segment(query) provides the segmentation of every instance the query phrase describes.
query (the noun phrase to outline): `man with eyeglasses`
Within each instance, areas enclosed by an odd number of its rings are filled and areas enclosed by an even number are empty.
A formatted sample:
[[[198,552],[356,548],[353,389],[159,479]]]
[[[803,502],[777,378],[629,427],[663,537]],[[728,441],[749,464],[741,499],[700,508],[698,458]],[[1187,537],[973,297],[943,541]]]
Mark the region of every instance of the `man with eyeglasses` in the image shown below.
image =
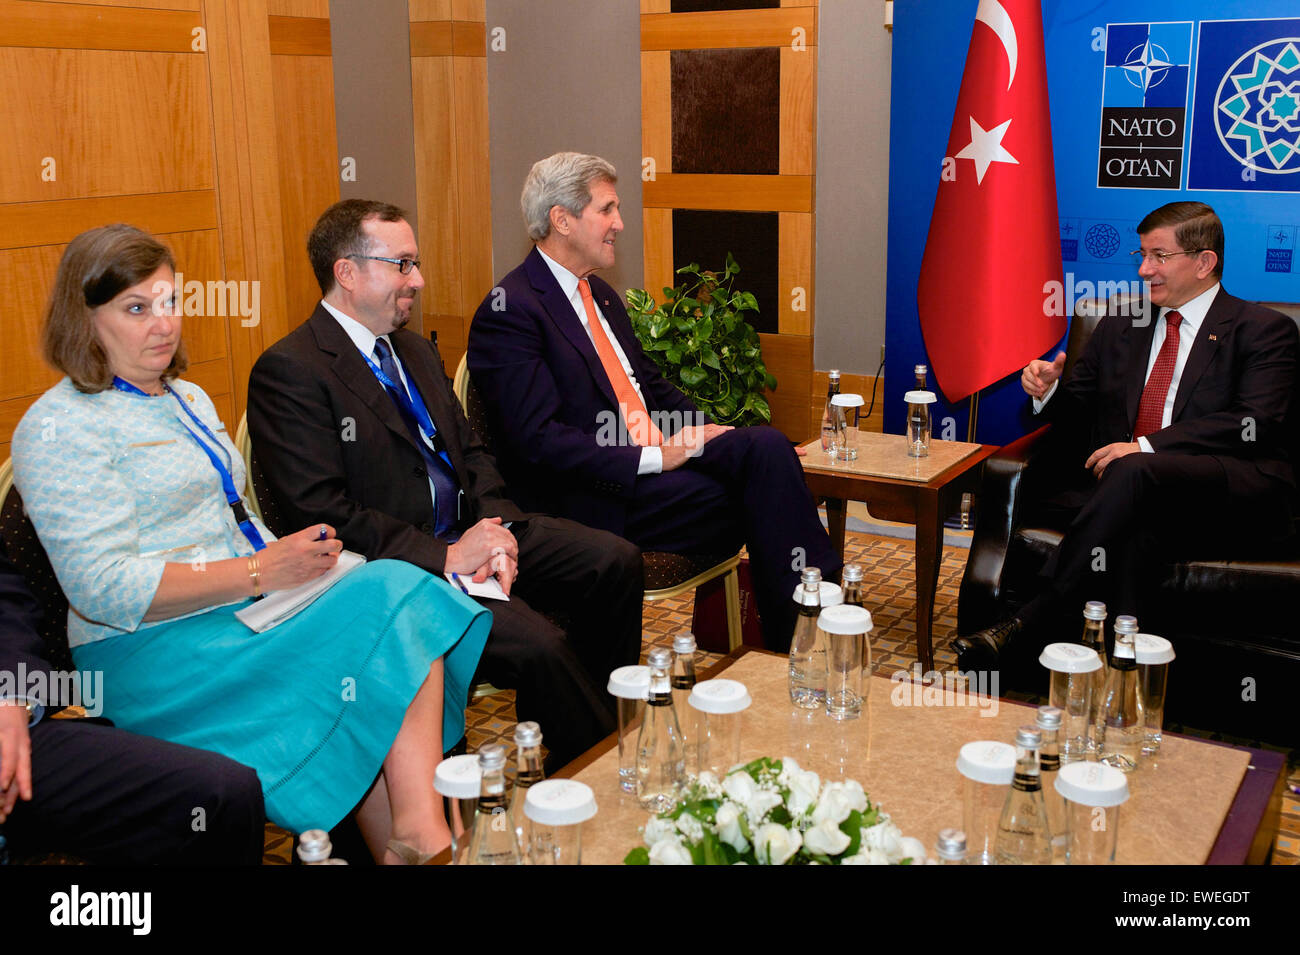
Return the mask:
[[[1141,614],[1141,596],[1153,583],[1151,575],[1166,560],[1241,554],[1292,534],[1297,505],[1294,465],[1297,452],[1297,325],[1287,316],[1231,296],[1220,286],[1224,256],[1224,227],[1212,208],[1198,201],[1170,202],[1147,215],[1137,227],[1142,248],[1133,253],[1154,308],[1108,315],[1100,321],[1068,379],[1063,377],[1066,354],[1030,362],[1020,379],[1036,414],[1051,424],[1063,487],[1045,497],[1041,516],[1066,532],[1043,572],[1051,583],[1012,618],[952,642],[962,669],[993,669],[1002,649],[1023,630],[1043,632],[1091,599],[1106,600],[1110,615]]]
[[[447,379],[436,346],[404,328],[423,280],[414,233],[402,210],[381,202],[345,199],[323,212],[308,240],[308,251],[323,297],[310,319],[260,356],[250,378],[248,420],[257,462],[286,527],[320,522],[334,525],[345,546],[368,557],[405,560],[440,576],[452,572],[463,589],[493,577],[510,600],[480,599],[494,619],[476,678],[517,690],[517,718],[540,722],[556,769],[613,730],[612,709],[602,685],[612,668],[637,662],[640,653],[643,574],[639,549],[619,538],[569,521],[521,511],[508,496],[494,459],[471,429]],[[559,612],[571,622],[564,632],[532,607]]]

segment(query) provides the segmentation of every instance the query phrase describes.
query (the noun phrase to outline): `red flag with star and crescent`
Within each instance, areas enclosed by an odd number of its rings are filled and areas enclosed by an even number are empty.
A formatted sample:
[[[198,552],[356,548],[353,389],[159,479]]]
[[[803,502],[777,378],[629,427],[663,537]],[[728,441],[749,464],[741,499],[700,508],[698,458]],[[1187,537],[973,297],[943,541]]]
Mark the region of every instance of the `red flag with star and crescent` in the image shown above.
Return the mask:
[[[1051,314],[1051,282],[1063,281],[1040,0],[980,0],[946,152],[945,169],[938,191],[918,283],[918,306],[924,342],[938,385],[949,401],[956,402],[1018,370],[1053,346],[1065,334],[1065,316]]]

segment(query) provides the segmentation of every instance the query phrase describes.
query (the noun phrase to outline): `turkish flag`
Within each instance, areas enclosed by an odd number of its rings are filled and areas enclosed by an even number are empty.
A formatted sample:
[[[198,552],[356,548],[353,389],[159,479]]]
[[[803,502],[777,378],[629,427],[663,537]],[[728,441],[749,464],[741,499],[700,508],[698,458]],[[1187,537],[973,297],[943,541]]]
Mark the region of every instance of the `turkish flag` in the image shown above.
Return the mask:
[[[1065,316],[1049,314],[1051,296],[1044,283],[1063,280],[1040,0],[980,0],[948,143],[943,177],[939,187],[918,284],[918,308],[925,345],[938,385],[950,402],[958,401],[1021,368],[1059,341],[1066,328]]]

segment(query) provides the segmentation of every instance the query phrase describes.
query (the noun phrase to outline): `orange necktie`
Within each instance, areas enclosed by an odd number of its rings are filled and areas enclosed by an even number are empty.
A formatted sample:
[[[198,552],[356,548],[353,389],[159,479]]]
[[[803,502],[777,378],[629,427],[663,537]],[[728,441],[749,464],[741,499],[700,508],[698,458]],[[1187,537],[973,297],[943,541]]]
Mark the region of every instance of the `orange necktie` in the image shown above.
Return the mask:
[[[579,289],[594,345],[608,379],[619,402],[619,408],[631,439],[635,445],[643,447],[662,445],[663,436],[651,419],[643,402],[633,386],[604,330],[595,308],[588,281],[584,278],[579,280]]]

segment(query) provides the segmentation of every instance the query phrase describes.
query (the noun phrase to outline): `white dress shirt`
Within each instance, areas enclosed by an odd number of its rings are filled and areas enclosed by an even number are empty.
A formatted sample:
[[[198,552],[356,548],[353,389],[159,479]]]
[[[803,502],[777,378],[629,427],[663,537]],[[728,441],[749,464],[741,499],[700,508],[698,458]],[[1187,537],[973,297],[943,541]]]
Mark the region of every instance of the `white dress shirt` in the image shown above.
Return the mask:
[[[1161,429],[1170,426],[1176,397],[1185,365],[1200,328],[1221,286],[1218,282],[1181,306],[1174,308],[1162,308],[1154,332],[1150,347],[1144,384],[1153,370],[1161,348],[1167,336],[1168,324],[1165,317],[1169,311],[1178,311],[1181,316],[1178,347],[1172,379],[1162,408]],[[1038,414],[1054,394],[1059,383],[1059,378],[1042,399],[1033,398],[1033,411]],[[1154,450],[1145,436],[1137,438],[1137,442],[1143,451],[1150,453]]]
[[[583,328],[591,339],[591,332],[579,289],[579,278],[566,268],[555,261],[538,248],[539,253],[549,268],[572,307]],[[626,355],[595,300],[593,295],[593,307],[604,331],[633,387],[644,405],[644,395]],[[637,475],[662,473],[662,449],[656,446],[642,447]]]

